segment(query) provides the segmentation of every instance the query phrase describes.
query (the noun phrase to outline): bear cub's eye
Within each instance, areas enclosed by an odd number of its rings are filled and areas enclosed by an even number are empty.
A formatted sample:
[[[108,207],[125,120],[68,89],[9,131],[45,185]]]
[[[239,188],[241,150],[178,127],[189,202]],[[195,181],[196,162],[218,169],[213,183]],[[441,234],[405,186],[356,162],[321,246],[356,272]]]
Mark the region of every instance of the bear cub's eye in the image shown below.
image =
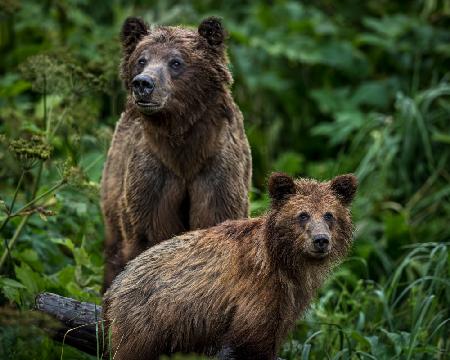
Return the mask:
[[[146,59],[144,58],[140,58],[138,61],[139,64],[141,65],[145,65],[146,63]]]
[[[181,61],[180,61],[176,59],[172,59],[169,63],[169,66],[174,69],[176,70],[180,68],[181,66]]]
[[[326,221],[332,221],[334,218],[332,213],[328,212],[323,215],[325,216],[323,216]]]
[[[300,213],[299,217],[300,221],[305,222],[303,221],[307,221],[310,217],[308,213],[307,212],[304,212]]]

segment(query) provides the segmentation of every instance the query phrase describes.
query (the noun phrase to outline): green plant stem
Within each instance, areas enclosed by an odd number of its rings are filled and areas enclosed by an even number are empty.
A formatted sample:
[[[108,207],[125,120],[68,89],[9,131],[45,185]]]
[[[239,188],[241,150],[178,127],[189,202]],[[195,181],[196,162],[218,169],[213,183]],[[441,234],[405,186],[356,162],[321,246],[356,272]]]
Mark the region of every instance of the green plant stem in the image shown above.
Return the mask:
[[[9,207],[7,216],[0,227],[0,232],[1,232],[11,218],[11,211],[14,211],[13,210],[18,193],[24,177],[25,171],[22,171],[20,178],[18,182],[14,193],[13,198]],[[8,254],[9,255],[10,254],[8,241],[4,238],[5,247],[5,251],[4,255]],[[5,260],[2,259],[1,265],[6,259],[6,256],[4,256]],[[0,268],[1,270],[1,266],[0,265]]]
[[[20,235],[27,221],[31,214],[27,214],[29,215],[24,216],[21,221],[19,225],[16,229],[13,236],[6,247],[5,251],[2,255],[1,259],[0,260],[0,271],[1,271],[6,260]]]
[[[10,241],[8,243],[5,239],[5,251],[2,256],[0,260],[0,272],[5,262],[7,257],[10,253],[16,242],[23,228],[31,215],[32,214],[26,214],[22,219],[19,225]],[[18,216],[21,212],[41,199],[46,196],[53,192],[65,184],[65,180],[61,180],[61,181],[51,188],[25,205],[20,209],[14,213],[9,216],[11,217]],[[34,195],[37,192],[33,191]]]
[[[51,188],[37,197],[36,197],[32,200],[23,206],[18,210],[12,214],[11,213],[11,217],[19,216],[21,212],[25,210],[29,207],[34,204],[41,199],[45,197],[59,188],[65,184],[65,180],[61,180]]]
[[[45,128],[46,139],[48,140],[49,139],[50,127],[50,123],[48,118],[47,107],[47,97],[46,86],[47,82],[46,79],[46,75],[44,72],[44,78],[43,76],[44,81],[43,96],[43,108],[44,114],[43,113]]]
[[[65,180],[62,180],[55,185],[44,193],[37,197],[36,196],[38,190],[42,172],[43,166],[43,162],[40,162],[37,174],[32,191],[32,200],[15,212],[9,215],[9,218],[19,215],[23,211],[41,199],[57,189],[62,186],[65,182]],[[28,220],[31,214],[26,214],[22,219],[13,236],[9,242],[5,240],[5,251],[2,256],[0,260],[0,272],[5,262],[16,242]]]
[[[31,214],[26,214],[22,219],[12,238],[9,242],[5,239],[5,251],[2,256],[0,260],[0,272],[6,259],[7,257],[11,252],[11,251],[14,246],[17,239]],[[20,209],[14,213],[9,216],[9,218],[15,217],[20,215],[20,213],[38,201],[56,190],[63,185],[64,185],[65,181],[61,180],[57,184],[47,191],[34,199],[25,205]],[[36,193],[33,191],[34,195]]]
[[[0,233],[9,221],[11,217],[11,213],[13,210],[18,193],[24,177],[25,171],[22,171],[20,178],[18,182],[14,193],[13,198],[10,205],[8,210],[8,214],[4,221],[2,223],[0,227]]]
[[[39,165],[39,166],[35,181],[32,191],[31,199],[32,199],[36,196],[39,186],[42,173],[43,167],[43,162],[41,161]]]
[[[18,192],[22,183],[22,182],[24,178],[25,172],[23,169],[22,172],[16,188],[15,191],[13,198],[10,205],[9,212],[12,212],[15,204],[15,202],[17,198]]]

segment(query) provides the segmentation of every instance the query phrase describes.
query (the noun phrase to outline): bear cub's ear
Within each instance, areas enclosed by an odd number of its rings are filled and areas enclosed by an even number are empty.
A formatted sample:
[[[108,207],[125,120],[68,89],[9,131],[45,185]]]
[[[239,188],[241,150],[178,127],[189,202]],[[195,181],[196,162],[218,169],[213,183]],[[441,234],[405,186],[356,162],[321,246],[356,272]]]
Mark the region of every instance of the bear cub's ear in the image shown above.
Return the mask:
[[[227,36],[227,32],[223,27],[220,19],[216,17],[210,17],[203,20],[198,29],[198,33],[207,40],[208,44],[212,46],[216,46],[222,44]]]
[[[351,174],[347,174],[345,175],[341,175],[336,177],[330,181],[330,185],[331,189],[335,195],[341,202],[345,206],[349,206],[353,199],[357,189],[358,185],[358,181],[355,175]]]
[[[128,17],[124,22],[122,28],[120,36],[123,48],[125,53],[129,55],[133,52],[139,42],[143,37],[149,33],[149,28],[147,24],[141,19],[136,17]]]
[[[270,177],[268,182],[269,194],[274,203],[282,201],[286,199],[291,195],[295,194],[296,190],[295,184],[293,178],[283,173],[273,173]]]

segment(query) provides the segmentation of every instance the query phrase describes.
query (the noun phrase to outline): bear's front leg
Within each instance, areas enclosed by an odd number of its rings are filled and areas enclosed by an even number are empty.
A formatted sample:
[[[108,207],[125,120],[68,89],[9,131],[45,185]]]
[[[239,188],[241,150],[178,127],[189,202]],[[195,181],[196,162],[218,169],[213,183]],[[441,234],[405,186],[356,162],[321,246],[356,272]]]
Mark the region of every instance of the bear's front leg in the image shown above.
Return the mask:
[[[102,294],[106,292],[114,278],[122,271],[124,265],[121,253],[122,240],[119,226],[110,222],[106,216],[105,219],[105,247],[104,251],[105,255],[105,262],[104,279],[102,291]]]
[[[121,227],[124,239],[122,250],[124,262],[128,262],[150,247],[155,245],[176,235],[188,230],[183,223],[183,218],[188,216],[182,213],[183,209],[183,203],[186,196],[186,190],[182,181],[173,175],[162,171],[158,172],[153,170],[147,178],[144,186],[136,186],[130,185],[123,200],[121,219]]]
[[[248,217],[248,188],[247,179],[243,179],[244,166],[241,164],[232,164],[221,156],[216,156],[203,169],[188,186],[190,201],[189,222],[191,230],[207,228],[218,224],[226,220],[242,219]]]

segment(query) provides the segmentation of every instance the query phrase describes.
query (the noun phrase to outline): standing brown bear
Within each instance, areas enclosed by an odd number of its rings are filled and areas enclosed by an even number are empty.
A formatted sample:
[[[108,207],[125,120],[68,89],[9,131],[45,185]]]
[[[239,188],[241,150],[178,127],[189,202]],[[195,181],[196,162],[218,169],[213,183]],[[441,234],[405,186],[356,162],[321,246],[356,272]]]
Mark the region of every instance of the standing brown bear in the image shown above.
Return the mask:
[[[112,280],[123,268],[125,264],[149,247],[184,231],[210,227],[228,219],[240,219],[248,216],[248,191],[251,175],[251,156],[248,142],[243,129],[243,118],[230,93],[232,78],[227,66],[228,62],[224,42],[226,34],[219,20],[215,18],[208,18],[201,23],[197,31],[181,27],[156,27],[151,29],[139,18],[128,18],[123,25],[121,36],[124,54],[121,67],[121,75],[128,93],[126,108],[117,126],[109,152],[102,178],[102,206],[106,230],[105,250],[106,262],[104,289],[108,288]]]
[[[159,355],[177,352],[194,352],[214,355],[220,350],[219,357],[229,359],[275,359],[283,339],[293,327],[297,318],[304,312],[333,266],[344,259],[352,243],[352,222],[349,208],[357,188],[357,179],[352,175],[343,175],[325,183],[304,179],[295,181],[287,175],[276,173],[269,179],[269,191],[272,201],[270,211],[264,216],[254,219],[229,221],[209,229],[191,232],[166,241],[146,251],[128,264],[124,271],[117,277],[104,297],[103,317],[112,334],[112,350],[116,360],[158,359]]]

